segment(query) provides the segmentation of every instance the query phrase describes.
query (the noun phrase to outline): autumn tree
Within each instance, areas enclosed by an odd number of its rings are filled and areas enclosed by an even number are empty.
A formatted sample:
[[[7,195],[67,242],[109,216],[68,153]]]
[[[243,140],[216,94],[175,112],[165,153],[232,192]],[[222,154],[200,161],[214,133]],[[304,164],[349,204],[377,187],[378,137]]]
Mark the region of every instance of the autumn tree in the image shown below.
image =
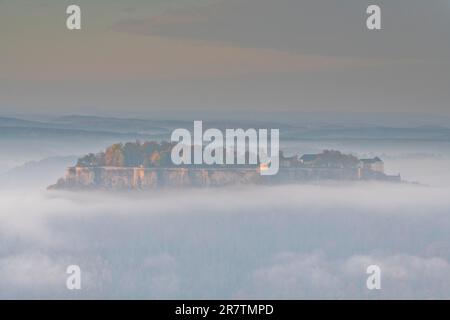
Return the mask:
[[[113,144],[112,146],[108,147],[105,153],[105,164],[106,166],[110,166],[119,167],[124,166],[124,159],[125,159],[123,150],[123,146],[120,142],[119,144]]]
[[[155,152],[154,150],[150,156],[150,163],[151,165],[156,167],[160,166],[161,162],[161,155],[159,151],[155,150]]]

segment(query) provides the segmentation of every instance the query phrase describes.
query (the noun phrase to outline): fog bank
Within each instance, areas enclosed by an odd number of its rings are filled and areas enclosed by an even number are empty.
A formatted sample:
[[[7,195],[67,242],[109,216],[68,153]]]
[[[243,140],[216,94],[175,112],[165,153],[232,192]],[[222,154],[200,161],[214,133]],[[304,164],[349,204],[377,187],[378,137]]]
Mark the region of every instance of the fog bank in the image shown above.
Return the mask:
[[[180,190],[127,194],[1,191],[0,218],[0,298],[271,298],[450,298],[450,208],[449,189],[408,185],[365,183],[343,184],[329,183],[324,185],[261,187],[246,187],[231,189]],[[82,270],[82,291],[75,292],[65,289],[66,269],[69,264],[78,264]],[[366,289],[366,266],[377,263],[382,269],[382,290],[374,292]]]

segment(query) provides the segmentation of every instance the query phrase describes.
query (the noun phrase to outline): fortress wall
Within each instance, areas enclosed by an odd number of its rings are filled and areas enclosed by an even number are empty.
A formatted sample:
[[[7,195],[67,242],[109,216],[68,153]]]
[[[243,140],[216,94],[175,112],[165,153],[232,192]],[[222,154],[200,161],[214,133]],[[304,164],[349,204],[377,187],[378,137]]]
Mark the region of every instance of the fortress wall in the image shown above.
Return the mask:
[[[240,184],[261,183],[261,177],[259,173],[256,169],[245,168],[231,169],[226,168],[220,169],[192,168],[134,168],[112,167],[97,167],[93,168],[79,167],[72,167],[67,170],[65,178],[58,181],[54,188],[59,189],[84,188],[107,189],[152,189],[160,187],[175,188],[189,187],[191,186],[198,187],[221,186]]]
[[[368,176],[364,171],[363,175],[358,168],[281,168],[277,175],[271,176],[261,176],[258,170],[254,168],[135,168],[113,167],[96,167],[92,168],[82,167],[72,167],[67,170],[65,178],[59,180],[57,184],[50,188],[57,189],[106,189],[129,190],[140,190],[162,188],[207,187],[216,187],[234,185],[263,184],[276,184],[323,180],[334,180],[339,181],[369,179],[383,179],[384,175],[375,171]]]

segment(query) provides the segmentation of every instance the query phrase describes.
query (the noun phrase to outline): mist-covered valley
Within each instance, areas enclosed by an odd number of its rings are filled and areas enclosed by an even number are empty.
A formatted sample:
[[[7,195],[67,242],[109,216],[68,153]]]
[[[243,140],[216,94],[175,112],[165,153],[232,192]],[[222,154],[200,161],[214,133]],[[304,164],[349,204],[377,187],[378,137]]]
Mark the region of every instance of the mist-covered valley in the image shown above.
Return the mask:
[[[419,183],[341,182],[332,181],[276,186],[241,186],[234,188],[158,190],[151,192],[66,192],[45,190],[81,155],[102,150],[112,142],[167,139],[172,127],[193,125],[189,122],[137,122],[133,120],[66,118],[49,125],[47,119],[40,124],[1,122],[0,132],[15,132],[1,135],[0,212],[0,298],[139,298],[171,299],[192,298],[320,298],[333,299],[450,298],[450,153],[450,146],[446,128],[415,127],[388,131],[371,126],[364,134],[349,125],[316,124],[280,127],[282,149],[291,154],[313,153],[326,149],[334,149],[364,157],[379,156],[384,160],[386,171],[392,174],[400,173],[405,181]],[[373,264],[381,266],[383,289],[370,291],[366,286],[366,267]],[[82,271],[82,291],[69,291],[66,287],[68,265],[79,265]]]

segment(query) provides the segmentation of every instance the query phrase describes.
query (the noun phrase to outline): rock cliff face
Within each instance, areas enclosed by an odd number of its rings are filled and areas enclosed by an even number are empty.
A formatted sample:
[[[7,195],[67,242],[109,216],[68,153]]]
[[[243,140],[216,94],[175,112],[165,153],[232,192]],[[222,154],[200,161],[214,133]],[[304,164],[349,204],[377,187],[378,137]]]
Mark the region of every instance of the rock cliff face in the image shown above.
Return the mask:
[[[168,187],[169,188],[198,187],[223,186],[237,184],[245,184],[258,183],[260,179],[259,172],[253,169],[237,169],[233,170],[225,169],[201,169],[173,168],[134,168],[112,167],[97,167],[93,168],[81,167],[72,167],[67,170],[65,177],[59,180],[56,185],[49,187],[52,189],[151,189]]]
[[[163,188],[206,187],[216,187],[234,185],[259,184],[300,183],[305,181],[320,180],[361,180],[360,172],[356,169],[324,168],[280,168],[279,174],[272,176],[261,176],[258,170],[254,168],[140,168],[115,167],[69,167],[65,176],[49,189],[94,189],[117,190],[139,190]]]

